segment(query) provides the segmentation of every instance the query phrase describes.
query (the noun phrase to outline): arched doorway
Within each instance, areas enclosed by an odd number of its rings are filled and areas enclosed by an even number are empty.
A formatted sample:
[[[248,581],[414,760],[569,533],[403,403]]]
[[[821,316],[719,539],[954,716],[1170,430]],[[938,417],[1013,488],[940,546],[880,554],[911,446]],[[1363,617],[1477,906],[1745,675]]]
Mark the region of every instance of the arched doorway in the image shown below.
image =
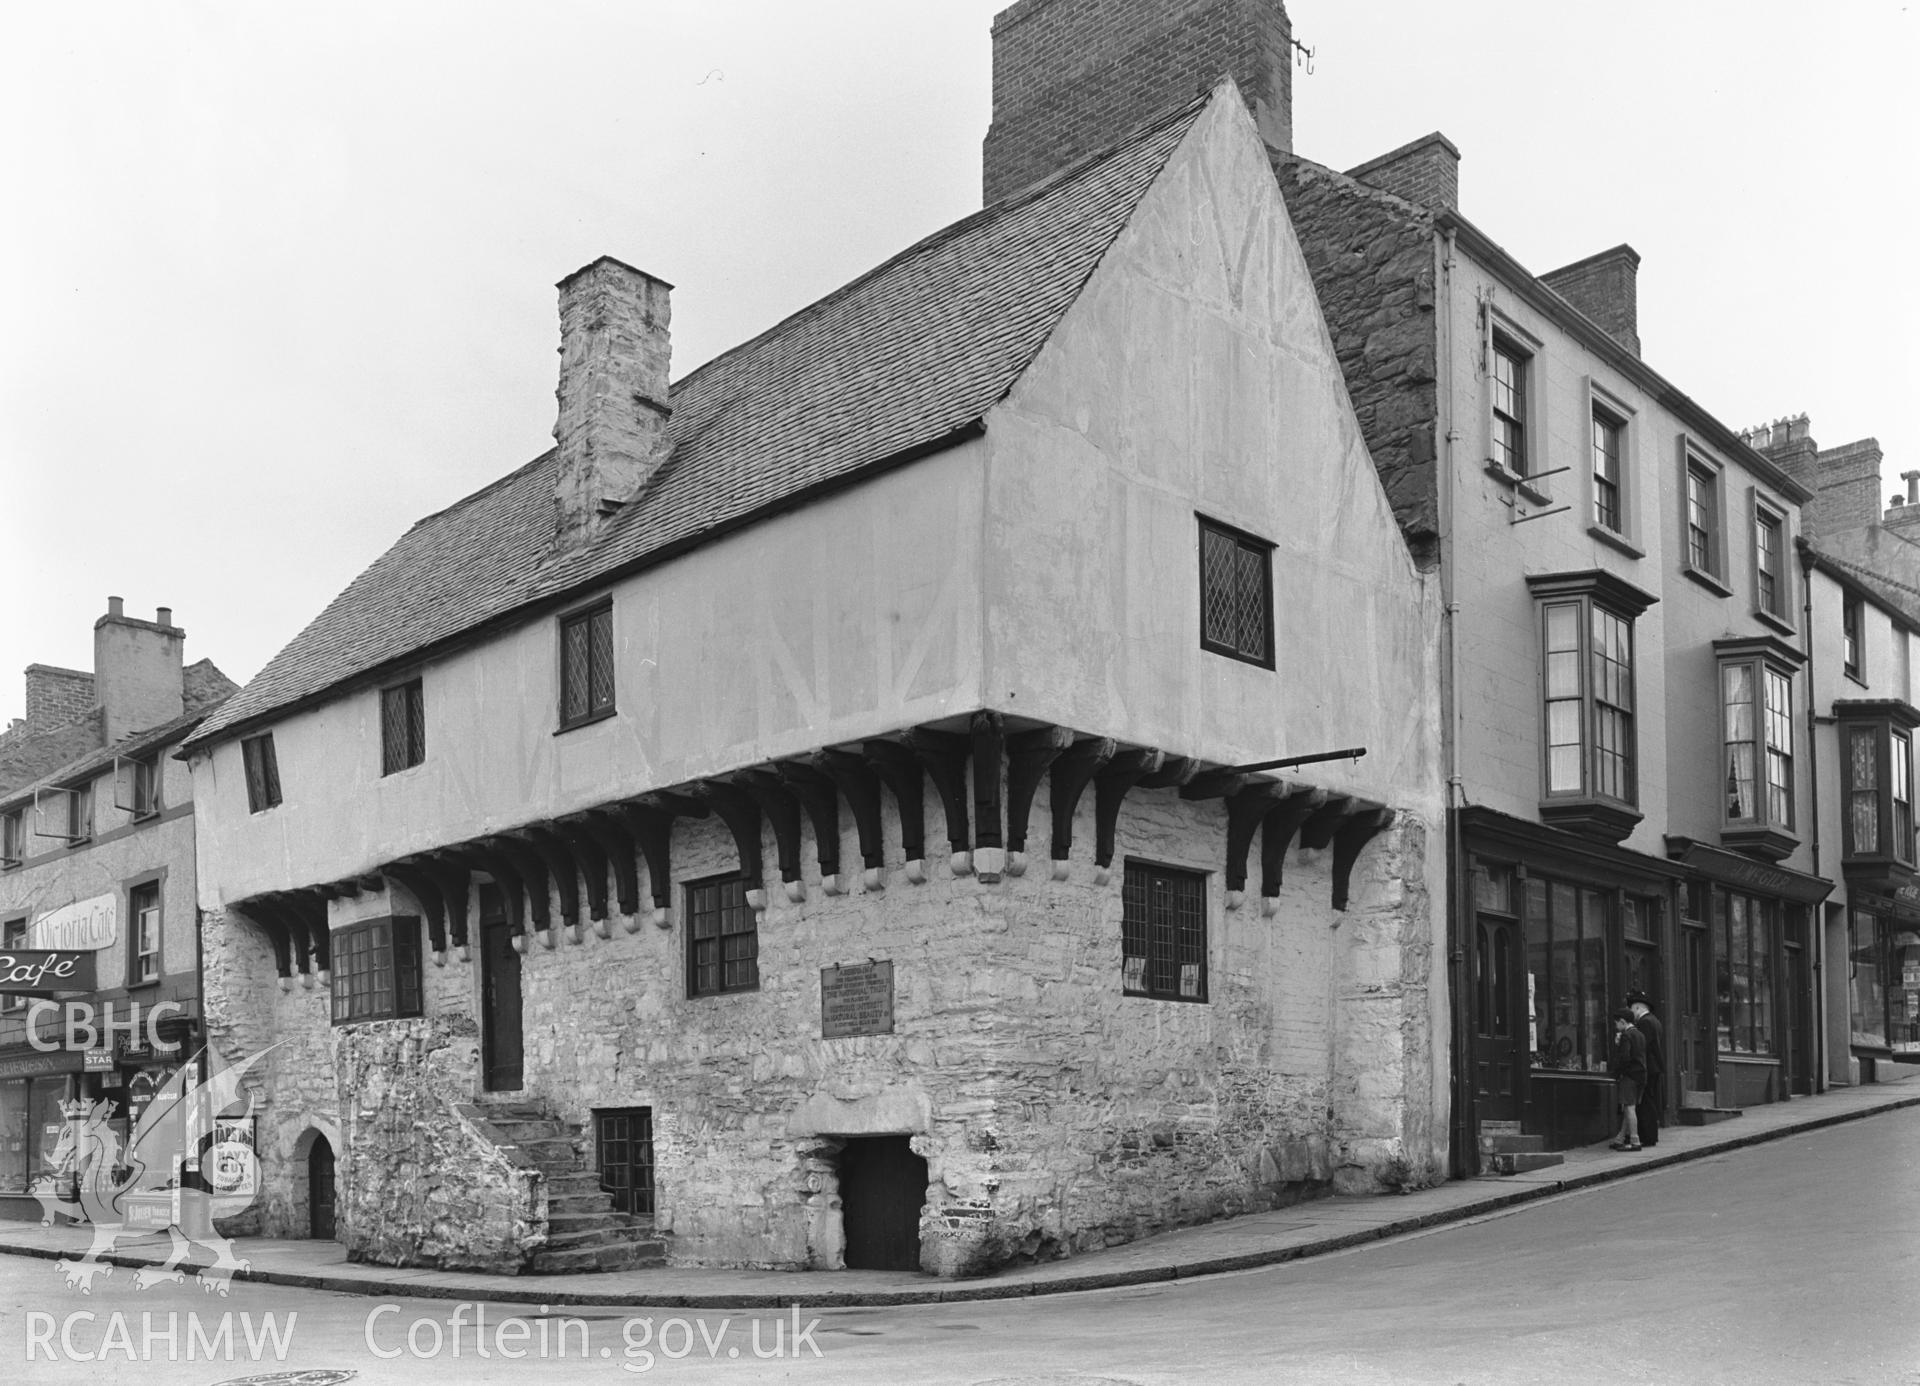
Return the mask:
[[[336,1220],[335,1216],[336,1192],[334,1151],[325,1136],[316,1133],[308,1154],[309,1229],[312,1239],[335,1240]]]

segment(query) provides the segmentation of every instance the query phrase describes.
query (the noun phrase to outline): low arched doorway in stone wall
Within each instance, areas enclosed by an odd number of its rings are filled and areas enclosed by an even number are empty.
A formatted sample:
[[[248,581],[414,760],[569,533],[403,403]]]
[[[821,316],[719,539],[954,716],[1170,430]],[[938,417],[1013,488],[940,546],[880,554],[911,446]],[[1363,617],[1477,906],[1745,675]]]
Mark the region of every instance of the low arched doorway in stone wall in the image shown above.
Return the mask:
[[[310,1127],[295,1141],[288,1171],[288,1202],[284,1235],[305,1236],[321,1240],[337,1240],[337,1165],[335,1144],[326,1132]]]
[[[929,1184],[928,1161],[912,1150],[908,1135],[844,1137],[835,1164],[843,1222],[844,1264],[849,1269],[916,1271],[921,1269],[920,1224]]]

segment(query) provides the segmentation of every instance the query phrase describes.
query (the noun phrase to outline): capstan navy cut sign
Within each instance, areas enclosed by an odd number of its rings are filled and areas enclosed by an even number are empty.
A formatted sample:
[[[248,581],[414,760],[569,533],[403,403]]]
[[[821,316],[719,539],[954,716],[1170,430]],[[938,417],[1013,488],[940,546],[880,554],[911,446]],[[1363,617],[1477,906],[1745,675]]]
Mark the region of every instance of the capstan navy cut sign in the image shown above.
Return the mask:
[[[63,949],[15,949],[0,952],[0,994],[29,995],[46,995],[58,992],[90,991],[95,988],[95,954],[91,951]]]

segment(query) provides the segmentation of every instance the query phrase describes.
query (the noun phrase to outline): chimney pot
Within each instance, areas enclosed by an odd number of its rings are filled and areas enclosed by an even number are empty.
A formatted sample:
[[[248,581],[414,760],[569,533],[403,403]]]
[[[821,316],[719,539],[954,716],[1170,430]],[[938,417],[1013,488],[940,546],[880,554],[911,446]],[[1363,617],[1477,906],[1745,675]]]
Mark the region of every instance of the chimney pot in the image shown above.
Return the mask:
[[[1906,501],[1910,504],[1920,503],[1920,470],[1913,470],[1900,474],[1907,485]]]
[[[123,599],[118,596],[108,596],[108,617],[119,618],[123,616]]]
[[[172,626],[172,611],[170,607],[161,606],[156,609],[156,623],[165,626]]]

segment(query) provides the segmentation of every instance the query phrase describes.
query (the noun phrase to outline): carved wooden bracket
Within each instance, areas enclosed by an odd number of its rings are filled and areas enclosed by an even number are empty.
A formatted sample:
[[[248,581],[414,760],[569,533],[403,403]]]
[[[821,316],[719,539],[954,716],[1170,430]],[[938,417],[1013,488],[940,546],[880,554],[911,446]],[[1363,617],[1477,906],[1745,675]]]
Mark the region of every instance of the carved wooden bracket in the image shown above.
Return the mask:
[[[1262,821],[1261,859],[1263,912],[1270,916],[1277,911],[1277,900],[1283,881],[1284,856],[1300,826],[1317,811],[1327,798],[1325,790],[1299,789],[1270,809]]]
[[[815,839],[817,861],[824,891],[830,895],[845,893],[846,885],[841,875],[840,846],[839,792],[834,778],[815,761],[779,762],[774,769],[806,813]]]
[[[437,963],[443,963],[447,946],[445,905],[439,882],[432,874],[409,863],[389,863],[384,869],[385,873],[409,892],[420,905],[426,923],[429,945]]]
[[[1247,875],[1247,859],[1255,831],[1287,793],[1280,782],[1255,780],[1236,790],[1227,798],[1228,822],[1225,875],[1228,909],[1238,908],[1244,897]],[[1182,797],[1189,797],[1183,788]]]
[[[1014,735],[1007,742],[1007,874],[1021,876],[1025,869],[1026,842],[1033,798],[1041,778],[1072,743],[1072,732],[1056,725]]]
[[[560,906],[562,923],[577,940],[580,912],[580,883],[577,865],[565,842],[543,828],[529,827],[504,835],[523,842],[541,859],[553,884]],[[541,940],[544,947],[555,946],[550,930]]]
[[[906,746],[891,741],[871,740],[863,744],[862,753],[867,763],[893,795],[901,827],[902,846],[908,880],[916,884],[925,882],[924,771],[918,756]]]
[[[972,872],[966,762],[972,748],[971,738],[914,727],[906,733],[905,743],[919,759],[931,780],[945,812],[950,852],[950,868],[957,877]]]
[[[503,905],[515,949],[520,952],[526,952],[528,916],[527,903],[529,893],[526,883],[514,862],[483,843],[470,843],[439,851],[434,857],[450,872],[471,868],[487,872],[501,891]]]
[[[830,776],[855,818],[857,838],[865,872],[863,882],[867,890],[878,890],[884,887],[884,841],[881,809],[880,780],[867,760],[858,755],[834,749],[827,749],[813,754],[808,761]]]
[[[588,917],[596,924],[595,933],[603,939],[611,935],[607,924],[609,909],[609,854],[597,836],[580,819],[557,820],[546,828],[548,835],[571,855],[584,887]],[[576,926],[574,941],[580,942]]]
[[[1053,880],[1066,880],[1073,837],[1073,821],[1086,786],[1113,757],[1118,744],[1110,738],[1093,738],[1079,741],[1061,753],[1052,763],[1050,769],[1050,806],[1052,819],[1051,854]]]
[[[1166,759],[1163,752],[1153,749],[1129,749],[1116,752],[1095,776],[1096,792],[1096,884],[1107,884],[1114,852],[1118,812],[1127,793],[1149,775],[1165,769]]]
[[[766,909],[766,898],[761,839],[761,812],[757,799],[743,787],[717,780],[700,782],[698,792],[712,807],[729,830],[735,842],[742,874],[745,878],[747,901],[758,914]]]
[[[571,821],[579,831],[591,837],[598,846],[612,870],[614,885],[614,902],[622,916],[636,922],[639,910],[639,890],[637,864],[638,845],[622,816],[610,810],[592,810]],[[601,929],[601,937],[609,936],[611,930]],[[630,933],[637,925],[631,921],[628,926]]]
[[[772,828],[776,845],[776,863],[788,900],[798,904],[805,899],[801,860],[802,848],[801,834],[802,810],[798,799],[778,776],[766,770],[750,769],[733,776],[732,781],[752,798]]]
[[[653,921],[660,928],[672,927],[671,829],[676,811],[646,803],[629,802],[616,805],[615,809],[628,828],[647,863],[650,893],[654,908]],[[707,813],[706,805],[698,805],[701,817]]]
[[[1371,806],[1349,816],[1336,831],[1334,838],[1332,903],[1335,910],[1344,911],[1348,905],[1350,875],[1361,851],[1372,838],[1391,824],[1395,815],[1391,809]]]
[[[465,868],[431,856],[415,859],[414,865],[429,875],[440,889],[445,908],[449,946],[459,950],[463,961],[471,958],[468,922],[469,906],[469,871]]]
[[[486,838],[478,846],[501,860],[518,878],[525,896],[527,915],[536,933],[550,934],[552,921],[549,879],[549,870],[540,854],[524,841],[504,835]]]
[[[1248,786],[1264,783],[1249,775],[1225,769],[1193,773],[1185,780],[1178,783],[1179,795],[1183,800],[1198,801],[1216,798],[1232,798]]]
[[[274,954],[277,977],[284,983],[292,974],[292,953],[291,930],[271,896],[261,895],[239,902],[234,906],[257,926],[269,941]]]
[[[996,711],[982,710],[974,713],[970,725],[974,827],[972,866],[978,878],[987,883],[997,882],[1004,871],[1006,847],[1002,771],[1006,742],[1003,716]]]

